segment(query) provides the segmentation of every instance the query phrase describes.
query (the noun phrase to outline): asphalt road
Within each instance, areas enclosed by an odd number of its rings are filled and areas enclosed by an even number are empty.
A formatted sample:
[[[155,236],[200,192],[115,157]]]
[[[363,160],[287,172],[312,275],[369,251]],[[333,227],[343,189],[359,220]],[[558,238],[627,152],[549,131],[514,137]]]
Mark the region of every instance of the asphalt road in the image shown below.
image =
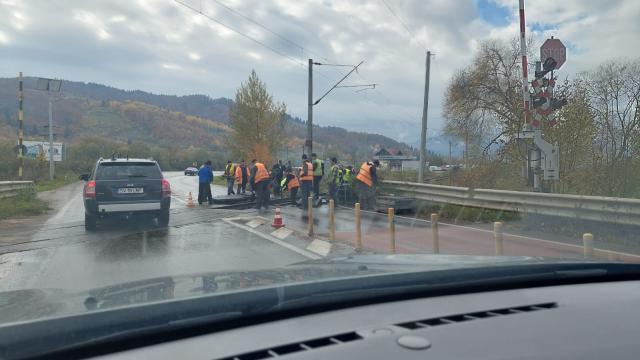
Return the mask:
[[[57,288],[71,290],[85,290],[97,287],[160,276],[189,274],[203,272],[266,269],[306,260],[304,256],[247,231],[220,220],[226,217],[238,216],[237,212],[210,209],[204,206],[192,208],[185,207],[189,191],[197,198],[197,177],[188,177],[178,172],[164,173],[172,187],[172,200],[170,224],[166,229],[158,228],[153,219],[143,219],[139,221],[108,221],[95,232],[86,232],[84,228],[84,210],[82,200],[82,182],[66,188],[68,200],[58,211],[51,216],[37,233],[22,243],[0,248],[0,291],[30,288]],[[214,197],[227,192],[223,187],[213,186]]]
[[[83,290],[153,277],[220,271],[256,270],[285,266],[311,258],[304,249],[313,238],[301,237],[297,245],[287,242],[269,240],[265,235],[272,230],[268,223],[260,231],[236,225],[228,218],[262,216],[267,222],[273,217],[274,209],[259,214],[254,210],[228,210],[212,209],[208,206],[187,207],[189,192],[197,199],[197,177],[184,176],[181,172],[169,172],[165,174],[172,188],[171,218],[168,228],[159,228],[153,219],[138,219],[126,221],[107,221],[95,232],[86,232],[84,228],[84,210],[82,202],[82,182],[58,190],[58,195],[65,200],[36,233],[24,237],[24,241],[0,247],[0,291],[30,288],[58,288],[70,290]],[[492,232],[485,229],[441,223],[439,230],[440,253],[478,255],[494,255],[495,243]],[[583,257],[583,248],[576,244],[504,233],[504,255],[537,256],[574,259]],[[397,217],[395,239],[396,253],[433,253],[433,242],[429,221]],[[392,251],[386,214],[362,212],[362,243],[364,251],[387,253]],[[335,254],[351,253],[356,244],[353,211],[340,207],[336,213],[336,239],[347,246]],[[287,227],[305,235],[307,221],[302,211],[286,205],[282,210]],[[314,210],[314,229],[316,234],[326,238],[328,234],[327,206]],[[638,262],[640,257],[622,253],[596,251],[597,258]],[[226,195],[226,187],[212,186],[214,196]]]

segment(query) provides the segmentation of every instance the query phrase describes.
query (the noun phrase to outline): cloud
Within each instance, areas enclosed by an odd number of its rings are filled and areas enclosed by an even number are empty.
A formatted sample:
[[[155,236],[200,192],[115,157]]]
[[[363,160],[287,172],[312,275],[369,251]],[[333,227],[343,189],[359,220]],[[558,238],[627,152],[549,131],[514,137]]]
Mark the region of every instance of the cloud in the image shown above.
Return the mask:
[[[314,108],[314,119],[317,124],[341,126],[354,130],[380,133],[413,143],[419,135],[424,85],[426,47],[437,55],[432,60],[429,112],[429,135],[436,134],[442,127],[442,99],[448,80],[454,71],[470,62],[480,41],[492,37],[511,39],[518,36],[517,0],[385,0],[410,30],[411,35],[380,0],[325,0],[309,1],[287,0],[217,0],[239,13],[229,11],[212,0],[179,0],[257,41],[251,40],[173,1],[113,0],[106,2],[71,0],[62,1],[46,0],[21,1],[0,0],[0,76],[15,76],[20,70],[26,74],[98,82],[122,88],[172,94],[204,93],[213,97],[231,97],[253,68],[267,84],[275,99],[286,103],[292,115],[305,119],[307,110],[307,58],[326,63],[354,64],[366,60],[357,73],[344,82],[349,85],[377,83],[376,90],[356,92],[348,88],[336,89]],[[594,0],[538,0],[527,2],[528,33],[538,45],[552,35],[563,40],[569,49],[567,62],[560,71],[561,77],[589,69],[610,58],[640,56],[640,49],[634,46],[640,27],[640,2],[632,0],[604,1]],[[316,99],[347,72],[348,68],[317,66],[314,75],[314,91]]]

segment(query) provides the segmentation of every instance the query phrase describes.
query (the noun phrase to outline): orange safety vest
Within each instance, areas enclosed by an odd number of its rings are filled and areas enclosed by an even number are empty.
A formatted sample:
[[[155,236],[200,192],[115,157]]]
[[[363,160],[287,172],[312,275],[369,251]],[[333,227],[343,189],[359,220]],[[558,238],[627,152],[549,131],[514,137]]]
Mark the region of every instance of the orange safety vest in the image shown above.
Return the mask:
[[[301,172],[300,180],[305,181],[313,181],[313,164],[310,162],[306,162],[307,170],[307,175],[306,176],[302,175],[302,169]]]
[[[300,186],[299,182],[297,177],[293,177],[287,184],[287,187],[289,191],[293,188],[296,188]]]
[[[371,175],[371,169],[372,165],[366,162],[364,162],[361,166],[361,167],[356,178],[358,180],[364,183],[370,187],[374,186],[373,185],[373,181]]]
[[[242,166],[238,165],[236,168],[235,173],[235,180],[236,184],[241,184],[242,182]],[[248,173],[247,176],[248,178]]]
[[[255,183],[258,183],[262,181],[267,180],[270,178],[269,174],[265,167],[262,163],[256,162],[255,165],[257,169],[256,174],[254,180]]]

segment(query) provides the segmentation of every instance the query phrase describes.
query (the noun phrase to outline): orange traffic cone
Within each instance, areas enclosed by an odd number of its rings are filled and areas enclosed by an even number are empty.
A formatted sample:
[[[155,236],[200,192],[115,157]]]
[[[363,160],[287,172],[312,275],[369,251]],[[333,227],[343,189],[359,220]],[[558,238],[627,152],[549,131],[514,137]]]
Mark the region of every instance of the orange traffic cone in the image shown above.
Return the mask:
[[[187,207],[191,208],[195,207],[195,204],[193,199],[192,194],[190,191],[189,194],[187,201]]]
[[[272,227],[277,228],[285,227],[283,219],[280,213],[280,208],[276,208],[275,211],[274,219],[273,220]]]

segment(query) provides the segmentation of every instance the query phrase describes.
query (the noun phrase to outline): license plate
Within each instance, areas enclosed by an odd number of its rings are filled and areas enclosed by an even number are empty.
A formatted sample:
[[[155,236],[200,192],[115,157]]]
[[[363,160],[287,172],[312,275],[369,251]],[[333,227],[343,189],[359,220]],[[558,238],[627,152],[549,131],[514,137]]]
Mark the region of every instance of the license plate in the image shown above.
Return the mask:
[[[118,194],[137,194],[142,193],[144,192],[143,188],[119,188],[118,190]]]

